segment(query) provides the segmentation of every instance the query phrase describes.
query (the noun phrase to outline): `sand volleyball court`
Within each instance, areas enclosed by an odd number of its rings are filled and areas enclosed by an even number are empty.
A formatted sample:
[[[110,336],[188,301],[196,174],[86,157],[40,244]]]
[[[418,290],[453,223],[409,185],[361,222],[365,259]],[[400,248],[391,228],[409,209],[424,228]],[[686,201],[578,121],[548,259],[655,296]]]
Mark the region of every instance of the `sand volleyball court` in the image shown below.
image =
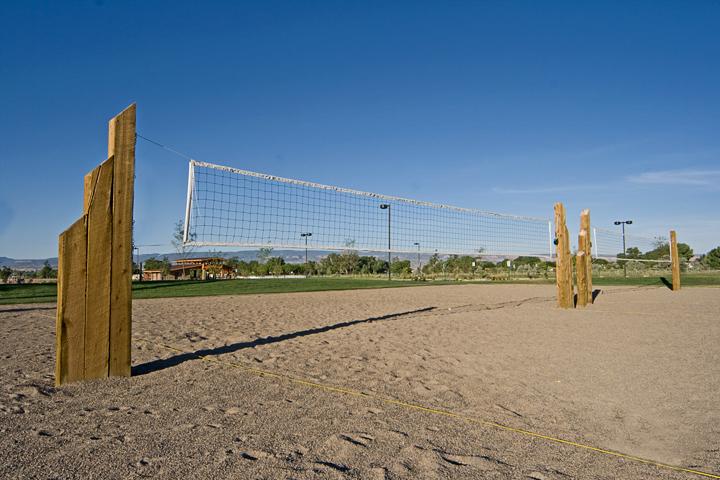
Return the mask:
[[[463,285],[352,291],[141,300],[133,301],[133,376],[54,387],[54,305],[0,305],[0,477],[5,478],[436,478],[493,478],[544,479],[595,478],[704,478],[698,474],[641,462],[640,458],[709,474],[720,474],[720,289],[691,287],[672,294],[667,288],[605,288],[590,309],[555,309],[555,286]],[[601,449],[640,459],[615,456]]]

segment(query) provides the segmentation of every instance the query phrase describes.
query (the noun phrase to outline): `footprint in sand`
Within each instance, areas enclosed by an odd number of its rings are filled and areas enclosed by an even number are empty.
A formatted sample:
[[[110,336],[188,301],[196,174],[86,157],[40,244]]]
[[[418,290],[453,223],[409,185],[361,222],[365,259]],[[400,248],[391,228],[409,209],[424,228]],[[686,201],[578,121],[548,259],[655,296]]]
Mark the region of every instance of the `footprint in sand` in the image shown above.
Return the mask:
[[[374,439],[373,435],[363,433],[359,434],[340,434],[339,438],[354,445],[365,447],[368,447]]]
[[[511,465],[497,458],[486,455],[468,455],[454,454],[441,451],[436,451],[442,460],[452,465],[461,466],[472,466],[481,470],[485,471],[505,469]]]
[[[270,452],[259,450],[248,450],[242,451],[239,455],[246,460],[255,461],[262,459],[267,458],[271,456]]]

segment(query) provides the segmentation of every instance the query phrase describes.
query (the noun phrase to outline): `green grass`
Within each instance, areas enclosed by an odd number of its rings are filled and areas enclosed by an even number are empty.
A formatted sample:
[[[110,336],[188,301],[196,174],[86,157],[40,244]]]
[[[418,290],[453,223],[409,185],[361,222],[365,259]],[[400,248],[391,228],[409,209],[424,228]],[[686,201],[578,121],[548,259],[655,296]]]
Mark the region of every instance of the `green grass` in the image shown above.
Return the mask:
[[[27,284],[15,285],[13,284],[5,285],[0,285],[0,305],[7,304],[38,303],[55,302],[57,289],[55,284]]]
[[[642,277],[631,277],[627,278],[619,277],[607,277],[593,276],[593,285],[604,286],[669,286],[672,281],[671,274],[666,275]],[[681,275],[681,286],[720,286],[720,272],[708,273],[686,274]],[[663,279],[667,280],[664,283]]]
[[[425,282],[420,282],[409,280],[389,280],[370,278],[315,277],[304,279],[269,279],[247,280],[138,282],[133,284],[133,298],[138,299],[174,297],[257,294],[322,291],[396,287],[442,285],[463,283],[544,284],[555,283],[552,279],[531,280],[475,281],[458,282],[441,280]],[[24,284],[22,285],[0,285],[0,304],[44,303],[56,301],[56,284]],[[663,286],[662,277],[602,277],[596,275],[593,279],[593,284],[599,286]],[[683,286],[720,286],[720,272],[682,275]]]
[[[427,285],[427,283],[405,280],[397,280],[389,281],[381,279],[324,277],[302,279],[268,279],[246,280],[192,281],[133,282],[133,299],[177,297],[258,294],[361,289],[403,287],[408,286]],[[7,304],[37,303],[56,302],[56,284],[27,284],[13,285],[0,285],[0,305]],[[432,282],[434,283],[450,283],[454,282]]]
[[[169,281],[134,283],[133,288],[133,299],[171,297],[230,295],[281,293],[380,288],[411,286],[417,286],[420,282],[397,280],[390,281],[378,279],[329,277],[316,277],[303,279],[262,279],[240,280],[196,281]]]

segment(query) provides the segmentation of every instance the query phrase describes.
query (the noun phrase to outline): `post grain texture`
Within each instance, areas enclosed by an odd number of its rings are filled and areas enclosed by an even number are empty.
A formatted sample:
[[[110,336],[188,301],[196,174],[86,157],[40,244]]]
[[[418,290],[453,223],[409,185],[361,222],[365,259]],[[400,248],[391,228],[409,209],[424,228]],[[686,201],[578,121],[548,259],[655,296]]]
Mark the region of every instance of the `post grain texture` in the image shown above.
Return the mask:
[[[588,241],[588,236],[586,230],[581,230],[578,241],[578,251],[575,264],[576,268],[577,288],[577,306],[582,307],[586,306],[590,297],[587,286],[588,272],[588,265],[586,259],[585,245]]]
[[[672,267],[672,290],[676,291],[680,290],[681,286],[680,271],[680,265],[676,231],[672,230],[670,233],[670,248]]]
[[[590,213],[590,209],[584,209],[581,213],[580,229],[586,231],[587,241],[584,249],[585,255],[585,260],[587,264],[587,288],[590,301],[592,301],[593,286],[592,283],[592,240],[590,234],[591,230]]]
[[[577,306],[584,307],[588,305],[587,276],[587,263],[585,260],[585,252],[579,251],[576,256],[577,293]]]
[[[134,103],[109,122],[108,155],[114,157],[112,235],[110,329],[109,375],[114,376],[131,376],[130,359],[132,293],[131,289],[132,259],[132,236],[136,127],[136,107]]]
[[[566,216],[565,209],[562,203],[558,202],[554,206],[555,233],[557,245],[556,273],[557,293],[557,305],[561,308],[573,308],[572,260],[569,245],[569,235],[566,223]]]
[[[87,259],[87,216],[84,215],[59,236],[58,295],[58,300],[56,326],[56,355],[55,384],[59,385],[70,382],[84,379],[84,362],[85,330],[86,314],[85,310]]]
[[[111,272],[112,218],[113,157],[111,157],[86,176],[91,178],[90,192],[86,194],[88,225],[86,314],[85,337],[85,379],[103,378],[108,376],[109,368]]]

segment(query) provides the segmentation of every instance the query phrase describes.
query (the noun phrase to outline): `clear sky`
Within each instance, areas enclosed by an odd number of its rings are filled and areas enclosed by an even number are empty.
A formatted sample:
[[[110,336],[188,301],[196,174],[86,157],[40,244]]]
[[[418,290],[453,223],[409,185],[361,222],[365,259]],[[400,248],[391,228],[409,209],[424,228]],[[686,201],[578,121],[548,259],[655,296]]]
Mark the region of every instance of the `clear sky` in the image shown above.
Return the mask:
[[[654,237],[676,227],[679,237],[701,253],[720,244],[720,1],[686,1],[550,2],[524,1],[426,2],[261,1],[253,2],[113,1],[37,2],[0,2],[0,256],[39,258],[57,255],[57,235],[81,214],[83,175],[106,157],[107,120],[133,101],[138,103],[138,132],[205,161],[376,192],[507,213],[551,217],[553,201],[565,201],[574,232],[581,208],[591,208],[594,225],[612,228],[612,220],[633,219],[632,231]],[[138,144],[135,216],[137,244],[169,243],[174,223],[184,214],[187,166],[183,160],[141,140]]]

